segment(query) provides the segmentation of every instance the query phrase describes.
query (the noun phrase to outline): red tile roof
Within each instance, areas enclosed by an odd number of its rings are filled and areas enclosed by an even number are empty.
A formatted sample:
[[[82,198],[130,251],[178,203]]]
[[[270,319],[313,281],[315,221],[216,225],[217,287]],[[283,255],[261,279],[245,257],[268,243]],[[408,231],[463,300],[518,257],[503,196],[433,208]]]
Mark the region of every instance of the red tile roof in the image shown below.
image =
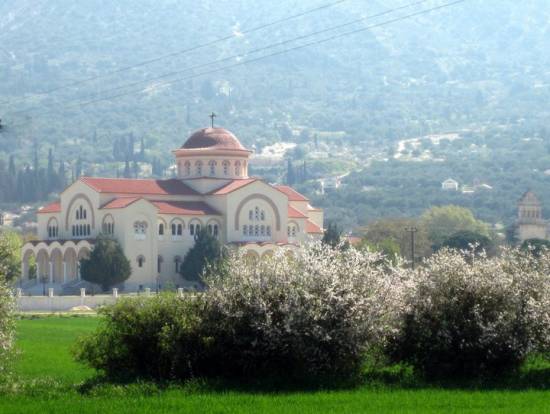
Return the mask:
[[[152,195],[197,195],[198,193],[180,181],[175,179],[162,180],[148,179],[119,179],[107,178],[81,177],[80,180],[95,190],[101,193],[135,194]]]
[[[323,229],[316,224],[309,220],[307,220],[306,223],[306,232],[309,233],[323,234]]]
[[[102,209],[115,209],[124,208],[133,203],[136,201],[142,199],[139,197],[119,197],[121,198],[116,198],[110,201],[103,206]]]
[[[251,182],[259,181],[255,178],[249,178],[247,179],[239,179],[233,180],[224,186],[218,189],[211,192],[210,194],[213,195],[222,195],[230,193],[247,185],[253,183]]]
[[[56,213],[61,212],[61,206],[60,202],[54,202],[52,203],[47,205],[40,208],[37,212],[38,213]]]
[[[287,195],[289,201],[308,201],[310,200],[292,188],[288,186],[284,185],[276,185],[275,188],[280,191]]]
[[[151,201],[158,209],[160,214],[190,215],[220,215],[220,213],[211,207],[207,204],[203,202],[181,201]]]
[[[289,205],[288,208],[288,218],[306,218],[308,217],[301,212],[293,207]]]

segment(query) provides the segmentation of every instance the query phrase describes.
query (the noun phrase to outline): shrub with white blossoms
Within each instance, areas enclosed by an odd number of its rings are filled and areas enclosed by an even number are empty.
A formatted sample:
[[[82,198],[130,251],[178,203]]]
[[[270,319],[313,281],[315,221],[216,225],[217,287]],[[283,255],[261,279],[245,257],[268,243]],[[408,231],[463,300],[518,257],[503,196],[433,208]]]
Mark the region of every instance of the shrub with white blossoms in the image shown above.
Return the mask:
[[[0,383],[5,379],[9,372],[9,366],[10,360],[13,350],[15,325],[14,318],[14,311],[15,307],[13,295],[9,287],[6,282],[5,273],[3,268],[0,264]]]
[[[281,250],[269,258],[254,263],[241,254],[233,254],[222,267],[212,268],[205,279],[208,286],[205,292],[179,298],[163,295],[157,298],[126,299],[106,309],[104,323],[98,332],[78,345],[76,357],[111,376],[166,378],[213,377],[217,376],[258,378],[275,375],[302,378],[320,374],[351,378],[358,372],[366,351],[373,346],[379,346],[398,329],[404,286],[402,271],[393,267],[377,254],[350,249],[342,251],[318,244],[287,254]]]
[[[452,377],[459,376],[476,377],[513,371],[519,367],[529,353],[548,350],[550,343],[550,252],[534,255],[527,251],[504,250],[499,257],[488,258],[472,253],[444,250],[431,257],[414,275],[415,287],[407,292],[407,304],[409,309],[404,315],[404,326],[389,347],[390,353],[396,361],[409,362],[420,372],[429,377]]]
[[[225,273],[215,274],[206,280],[209,286],[207,294],[208,314],[215,329],[227,372],[236,374],[267,373],[285,374],[298,376],[320,374],[351,376],[358,372],[366,352],[370,347],[382,345],[388,337],[397,332],[405,284],[404,272],[393,266],[378,254],[351,249],[339,250],[319,244],[301,248],[291,254],[281,251],[252,265],[242,254],[230,257]]]

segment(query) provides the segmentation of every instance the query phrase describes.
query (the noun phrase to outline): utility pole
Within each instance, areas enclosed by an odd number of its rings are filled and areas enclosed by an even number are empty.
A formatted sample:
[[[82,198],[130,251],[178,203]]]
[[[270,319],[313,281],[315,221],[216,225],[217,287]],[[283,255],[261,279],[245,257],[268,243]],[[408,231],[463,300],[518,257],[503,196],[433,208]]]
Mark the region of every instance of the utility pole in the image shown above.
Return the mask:
[[[415,227],[413,226],[411,227],[406,227],[405,230],[406,231],[410,233],[411,251],[411,260],[412,270],[416,269],[415,268],[415,233],[419,230]]]

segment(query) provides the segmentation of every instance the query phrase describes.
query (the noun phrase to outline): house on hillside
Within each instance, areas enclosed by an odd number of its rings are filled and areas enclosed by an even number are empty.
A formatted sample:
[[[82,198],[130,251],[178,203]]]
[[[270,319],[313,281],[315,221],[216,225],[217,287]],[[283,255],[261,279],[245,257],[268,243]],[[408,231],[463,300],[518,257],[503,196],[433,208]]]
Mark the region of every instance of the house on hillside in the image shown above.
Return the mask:
[[[442,190],[447,191],[458,191],[459,187],[459,183],[455,180],[451,178],[448,178],[448,179],[442,182],[441,185]]]

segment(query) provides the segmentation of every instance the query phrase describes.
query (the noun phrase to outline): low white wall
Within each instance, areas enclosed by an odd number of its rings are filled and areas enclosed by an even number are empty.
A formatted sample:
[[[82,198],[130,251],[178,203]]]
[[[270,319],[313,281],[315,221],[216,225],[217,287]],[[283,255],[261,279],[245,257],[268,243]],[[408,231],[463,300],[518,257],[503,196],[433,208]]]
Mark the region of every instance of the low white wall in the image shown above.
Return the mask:
[[[20,311],[45,311],[50,312],[63,311],[67,311],[76,306],[84,305],[93,309],[101,305],[112,304],[118,299],[111,295],[95,295],[93,296],[87,296],[83,297],[79,296],[23,296],[17,298],[17,309]]]

